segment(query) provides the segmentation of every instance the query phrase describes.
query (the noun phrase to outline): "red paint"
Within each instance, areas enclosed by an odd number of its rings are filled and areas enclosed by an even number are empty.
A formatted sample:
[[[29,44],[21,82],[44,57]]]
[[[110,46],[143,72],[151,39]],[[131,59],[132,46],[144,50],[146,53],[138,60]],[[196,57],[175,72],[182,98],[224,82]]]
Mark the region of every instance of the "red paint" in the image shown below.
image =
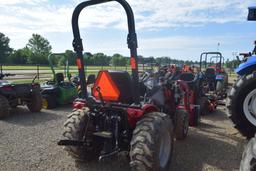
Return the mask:
[[[137,121],[144,115],[147,113],[154,112],[158,111],[158,108],[156,106],[149,104],[145,104],[142,108],[142,109],[127,108],[126,111],[128,115],[128,119],[129,125],[133,128],[137,127],[136,126]]]
[[[82,100],[84,101],[80,100],[76,100],[78,101],[74,101],[73,104],[73,109],[82,109],[82,108],[86,107],[86,101]]]
[[[189,111],[190,109],[189,104],[190,106],[189,102],[190,104],[189,99],[189,93],[190,91],[188,86],[186,82],[181,80],[178,80],[178,83],[181,89],[184,93],[184,100],[183,98],[184,102],[184,105],[186,110]]]
[[[128,113],[128,119],[129,125],[133,128],[137,127],[136,126],[136,123],[139,119],[140,118],[144,115],[144,111],[141,109],[127,108],[126,112]]]
[[[131,66],[131,67],[133,70],[137,69],[136,65],[136,61],[134,57],[132,56],[130,60]]]
[[[4,87],[0,88],[6,91],[10,91],[14,89],[13,88],[11,85],[5,85],[7,86],[2,86]]]
[[[78,58],[77,60],[76,58],[76,63],[79,70],[82,69],[82,63],[80,58]]]

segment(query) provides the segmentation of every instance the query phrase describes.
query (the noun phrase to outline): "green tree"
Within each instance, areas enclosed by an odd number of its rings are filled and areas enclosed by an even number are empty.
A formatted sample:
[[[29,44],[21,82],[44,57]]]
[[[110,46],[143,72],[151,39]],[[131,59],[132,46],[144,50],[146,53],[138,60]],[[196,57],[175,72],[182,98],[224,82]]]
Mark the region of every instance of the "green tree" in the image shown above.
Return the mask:
[[[16,50],[9,56],[7,61],[9,62],[7,63],[14,64],[26,64],[29,58],[31,57],[32,53],[28,48],[22,48],[24,49],[20,49]]]
[[[70,65],[76,65],[76,54],[71,50],[66,50],[65,53],[68,59]]]
[[[108,56],[103,53],[97,53],[93,55],[93,59],[95,67],[96,66],[104,66],[109,65],[110,60]]]
[[[94,65],[93,56],[90,52],[85,52],[84,55],[84,62],[86,66]]]
[[[119,54],[115,54],[112,56],[111,63],[113,66],[126,66],[127,62],[126,58]]]
[[[5,63],[8,56],[11,54],[12,50],[9,46],[10,39],[2,33],[0,31],[0,63]]]
[[[47,64],[47,57],[51,52],[52,47],[51,46],[48,40],[41,36],[42,35],[36,34],[32,34],[32,38],[29,39],[27,46],[28,49],[32,51],[32,54],[29,60],[28,59],[29,63],[36,64]]]

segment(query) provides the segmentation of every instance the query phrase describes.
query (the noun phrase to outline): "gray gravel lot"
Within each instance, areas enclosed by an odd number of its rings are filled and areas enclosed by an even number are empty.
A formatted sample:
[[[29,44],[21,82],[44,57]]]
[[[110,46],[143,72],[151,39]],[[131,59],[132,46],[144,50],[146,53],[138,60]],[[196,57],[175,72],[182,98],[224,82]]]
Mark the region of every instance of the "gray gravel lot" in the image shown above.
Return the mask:
[[[12,115],[0,122],[0,170],[3,171],[47,170],[51,171],[60,170],[68,170],[72,171],[81,170],[87,171],[96,170],[129,170],[128,162],[124,163],[121,167],[115,163],[95,163],[85,164],[80,162],[76,162],[64,152],[62,148],[56,145],[57,141],[61,138],[62,126],[66,119],[66,115],[72,110],[69,108],[60,108],[53,111],[45,110],[41,113],[29,113],[26,108],[18,108],[12,111]],[[225,171],[238,170],[242,152],[246,140],[233,128],[231,123],[221,109],[212,114],[203,117],[201,126],[197,128],[191,128],[188,137],[185,141],[176,141],[172,163],[171,170],[180,171],[202,171],[221,170]]]

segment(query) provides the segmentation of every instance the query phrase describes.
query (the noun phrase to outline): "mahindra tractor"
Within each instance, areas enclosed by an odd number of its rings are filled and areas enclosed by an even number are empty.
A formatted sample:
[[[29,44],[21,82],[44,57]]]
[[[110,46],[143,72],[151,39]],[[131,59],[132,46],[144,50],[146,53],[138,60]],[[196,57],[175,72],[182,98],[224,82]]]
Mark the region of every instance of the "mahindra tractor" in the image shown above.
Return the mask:
[[[37,76],[33,79],[32,83],[22,84],[14,84],[9,81],[3,79],[10,76],[15,76],[15,74],[3,73],[2,65],[1,64],[0,73],[0,119],[6,117],[10,114],[11,109],[21,105],[21,106],[25,106],[26,105],[31,112],[40,112],[42,108],[42,98],[40,92],[40,86],[39,84],[34,82],[37,77]]]
[[[189,121],[189,116],[184,104],[186,104],[187,104],[188,100],[186,97],[188,92],[184,92],[183,82],[180,82],[176,80],[170,80],[165,76],[167,73],[166,67],[161,67],[160,70],[156,71],[149,70],[144,72],[144,73],[140,78],[139,84],[140,86],[140,91],[141,95],[146,103],[154,104],[156,106],[162,111],[168,114],[172,119],[174,125],[174,129],[175,135],[177,140],[181,140],[186,138],[188,133]],[[185,99],[185,103],[184,102]]]
[[[204,94],[203,89],[203,76],[201,72],[197,73],[195,73],[191,67],[187,65],[183,65],[183,67],[179,67],[175,65],[170,65],[167,72],[166,77],[168,77],[168,80],[173,80],[171,81],[177,80],[182,86],[183,94],[185,94],[183,101],[184,108],[185,108],[189,115],[189,125],[192,126],[198,126],[200,122],[201,115],[205,115],[207,112],[209,108],[209,104],[208,100]]]
[[[173,148],[174,134],[174,127],[170,115],[156,105],[145,99],[140,91],[138,71],[137,44],[133,11],[128,3],[124,0],[91,0],[80,3],[75,9],[72,18],[72,26],[74,38],[73,42],[73,46],[77,56],[76,61],[79,73],[81,90],[80,97],[73,102],[74,111],[68,115],[68,118],[64,125],[63,139],[58,142],[58,145],[65,146],[65,150],[72,156],[77,159],[82,159],[88,162],[95,159],[100,161],[112,158],[120,154],[129,154],[130,164],[131,168],[138,171],[145,170],[168,170],[171,160]],[[83,46],[78,24],[78,19],[81,11],[86,7],[113,1],[118,2],[124,9],[127,15],[128,25],[128,34],[127,41],[130,51],[131,75],[125,71],[113,71],[105,70],[99,71],[98,75],[95,80],[94,77],[85,77],[83,54]],[[87,92],[87,85],[94,83],[91,93]]]

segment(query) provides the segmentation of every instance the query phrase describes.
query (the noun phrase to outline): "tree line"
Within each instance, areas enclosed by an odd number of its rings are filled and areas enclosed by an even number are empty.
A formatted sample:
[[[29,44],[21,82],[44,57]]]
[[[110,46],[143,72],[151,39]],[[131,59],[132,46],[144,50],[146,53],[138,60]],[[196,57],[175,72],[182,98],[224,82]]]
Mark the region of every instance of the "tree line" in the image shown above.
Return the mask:
[[[3,64],[16,65],[35,64],[44,65],[48,65],[48,56],[52,51],[52,47],[47,39],[42,36],[38,34],[32,34],[32,37],[28,41],[24,48],[19,49],[15,50],[9,46],[10,40],[7,36],[0,32],[0,63]],[[89,52],[85,52],[83,56],[86,66],[110,66],[108,65],[116,66],[126,66],[130,65],[130,58],[124,56],[120,54],[116,54],[109,56],[103,53],[99,53],[93,54]],[[165,57],[156,57],[158,58],[152,57],[145,58],[142,56],[138,56],[139,64],[155,65],[176,64],[199,65],[199,61],[195,61],[187,60],[188,61],[173,59],[167,56]],[[59,65],[63,65],[66,61],[67,56],[70,65],[75,65],[76,58],[76,54],[71,50],[65,50],[65,56],[54,60],[54,64]],[[227,61],[227,66],[232,66],[236,65],[235,61]]]

